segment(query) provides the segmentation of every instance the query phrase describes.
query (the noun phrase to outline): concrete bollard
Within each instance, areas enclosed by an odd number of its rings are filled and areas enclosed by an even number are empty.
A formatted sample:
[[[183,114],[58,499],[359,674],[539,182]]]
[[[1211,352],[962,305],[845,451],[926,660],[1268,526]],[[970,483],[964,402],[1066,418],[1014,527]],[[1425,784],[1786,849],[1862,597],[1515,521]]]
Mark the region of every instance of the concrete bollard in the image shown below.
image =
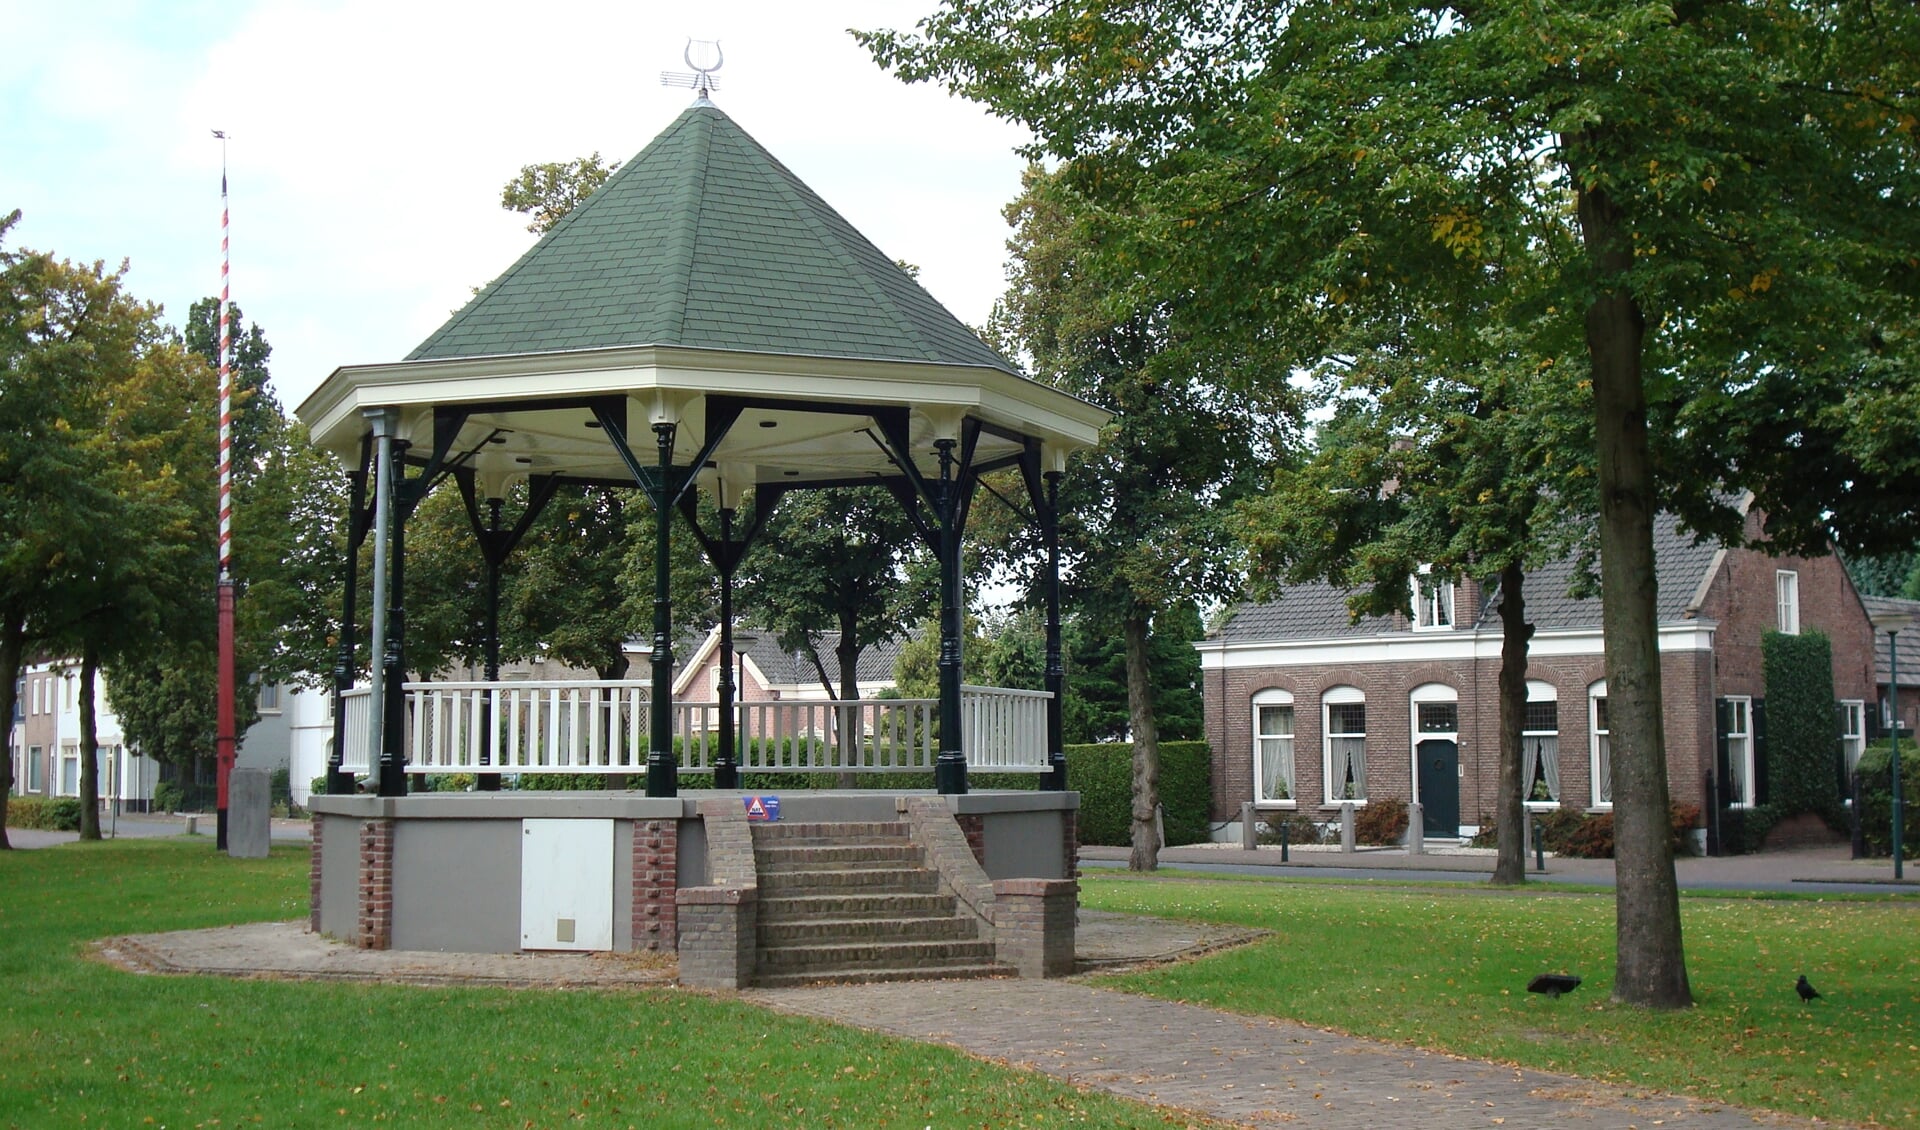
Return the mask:
[[[228,853],[231,858],[264,858],[268,856],[270,844],[270,776],[265,769],[236,769],[230,773],[227,833]]]
[[[1342,853],[1350,854],[1356,852],[1355,805],[1349,801],[1340,806],[1341,843],[1340,848]]]
[[[185,817],[184,828],[184,834],[190,836],[198,834],[198,816],[189,815]]]
[[[1244,850],[1256,850],[1258,843],[1257,826],[1255,822],[1255,811],[1253,802],[1242,803],[1241,810],[1241,845]]]
[[[1424,824],[1423,807],[1418,801],[1408,805],[1407,847],[1410,855],[1424,855]]]

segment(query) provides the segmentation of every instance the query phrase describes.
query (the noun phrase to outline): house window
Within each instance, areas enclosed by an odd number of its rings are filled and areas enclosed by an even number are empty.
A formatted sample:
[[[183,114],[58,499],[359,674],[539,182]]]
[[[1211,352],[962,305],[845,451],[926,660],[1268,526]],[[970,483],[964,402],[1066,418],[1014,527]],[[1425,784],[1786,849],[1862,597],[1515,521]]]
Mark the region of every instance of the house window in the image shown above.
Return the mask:
[[[264,683],[260,686],[258,704],[261,713],[277,713],[281,712],[280,689],[278,684]]]
[[[62,747],[59,762],[59,780],[58,795],[67,796],[77,796],[79,791],[79,759],[77,747]]]
[[[46,787],[46,770],[42,746],[29,746],[27,752],[27,774],[28,792],[35,794],[44,794]]]
[[[1422,566],[1418,574],[1412,578],[1412,602],[1414,613],[1413,627],[1417,630],[1436,630],[1453,628],[1455,620],[1455,587],[1451,581],[1433,576],[1431,566]]]
[[[1797,570],[1778,570],[1776,574],[1777,590],[1777,623],[1779,631],[1786,634],[1799,634],[1800,626]]]
[[[1528,700],[1525,706],[1521,735],[1523,800],[1528,804],[1557,805],[1561,798],[1558,740],[1557,690],[1550,684],[1530,680],[1527,685]]]
[[[1740,808],[1756,804],[1753,730],[1752,725],[1752,700],[1747,697],[1730,697],[1721,700],[1721,723],[1725,754],[1724,772],[1726,777],[1723,793],[1729,804]]]
[[[1613,789],[1607,690],[1605,680],[1593,684],[1589,691],[1590,707],[1591,764],[1593,788],[1592,799],[1594,807],[1611,807],[1613,800]]]
[[[18,723],[24,721],[26,704],[26,679],[17,679],[15,685],[15,702],[13,708],[13,722]]]
[[[1257,803],[1292,805],[1295,799],[1294,710],[1292,694],[1283,690],[1269,689],[1256,694],[1253,699],[1254,771]]]
[[[1865,747],[1865,717],[1864,702],[1857,700],[1844,700],[1838,703],[1840,737],[1846,773],[1851,776]]]
[[[1363,802],[1366,798],[1365,740],[1366,734],[1366,706],[1363,692],[1351,687],[1340,687],[1329,691],[1323,699],[1324,721],[1324,790],[1326,802],[1333,805],[1347,800]]]

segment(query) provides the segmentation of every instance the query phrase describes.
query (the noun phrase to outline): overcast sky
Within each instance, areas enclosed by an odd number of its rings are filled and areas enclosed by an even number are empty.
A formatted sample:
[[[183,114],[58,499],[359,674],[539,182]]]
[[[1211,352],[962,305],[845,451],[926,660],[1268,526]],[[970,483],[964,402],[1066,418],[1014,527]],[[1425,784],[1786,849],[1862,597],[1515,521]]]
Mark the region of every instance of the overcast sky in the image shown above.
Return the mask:
[[[364,0],[259,3],[69,1],[10,5],[0,101],[0,212],[24,211],[7,243],[80,260],[132,261],[127,287],[179,324],[192,300],[218,293],[220,145],[209,130],[228,131],[232,221],[232,298],[273,344],[273,384],[290,411],[338,365],[398,360],[531,243],[523,218],[498,207],[499,188],[523,165],[600,153],[611,161],[636,154],[692,101],[691,91],[661,86],[660,71],[680,69],[687,39],[719,40],[726,55],[714,101],[886,253],[922,267],[921,282],[965,322],[980,325],[1002,287],[1007,229],[1000,210],[1018,192],[1020,131],[933,87],[904,85],[874,65],[845,29],[911,26],[932,4],[906,0],[521,3]]]

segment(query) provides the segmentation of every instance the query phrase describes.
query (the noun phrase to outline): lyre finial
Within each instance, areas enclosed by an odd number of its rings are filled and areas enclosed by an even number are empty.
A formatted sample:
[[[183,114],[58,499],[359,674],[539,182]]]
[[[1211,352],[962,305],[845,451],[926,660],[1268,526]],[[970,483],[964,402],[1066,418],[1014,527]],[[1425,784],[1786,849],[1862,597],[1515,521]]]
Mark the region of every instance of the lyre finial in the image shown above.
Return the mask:
[[[682,55],[691,72],[662,71],[660,80],[664,86],[687,87],[697,91],[696,104],[707,102],[711,91],[719,87],[713,74],[723,66],[724,56],[719,42],[695,40],[690,38]]]

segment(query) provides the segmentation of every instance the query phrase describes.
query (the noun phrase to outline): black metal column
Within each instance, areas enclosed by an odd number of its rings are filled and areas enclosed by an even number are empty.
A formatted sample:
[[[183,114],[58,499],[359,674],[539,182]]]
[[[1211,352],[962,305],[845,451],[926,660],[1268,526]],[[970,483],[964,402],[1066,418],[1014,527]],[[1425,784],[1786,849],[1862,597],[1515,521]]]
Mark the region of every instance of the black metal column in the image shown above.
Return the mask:
[[[655,545],[655,579],[650,716],[650,740],[647,767],[646,796],[669,797],[677,795],[677,761],[673,748],[672,701],[673,663],[671,628],[670,568],[672,503],[676,491],[672,460],[677,425],[664,422],[653,425],[658,451],[657,477],[654,504],[656,520]]]
[[[1063,475],[1056,470],[1044,474],[1045,499],[1040,511],[1043,538],[1047,554],[1045,688],[1051,696],[1047,704],[1047,760],[1049,768],[1042,776],[1040,786],[1042,790],[1065,791],[1068,786],[1063,737],[1064,668],[1060,608],[1060,565],[1058,515],[1058,488]]]
[[[934,442],[939,463],[939,533],[937,551],[941,597],[940,627],[941,635],[938,664],[941,749],[937,756],[934,775],[936,791],[941,794],[963,794],[968,791],[967,766],[962,745],[963,602],[961,594],[961,555],[960,486],[955,474],[954,439],[940,439]]]
[[[500,578],[504,554],[496,551],[501,538],[500,519],[502,499],[489,497],[486,501],[488,509],[487,533],[482,542],[487,578],[484,635],[484,680],[490,683],[498,681],[500,661],[499,604],[500,600]],[[481,765],[490,767],[494,735],[493,696],[491,691],[481,705],[478,758]],[[476,777],[477,791],[498,791],[502,782],[499,773],[481,773]]]
[[[735,702],[732,588],[738,558],[733,545],[733,508],[721,507],[720,512],[722,548],[720,626],[717,695],[719,706],[719,749],[714,766],[714,786],[719,789],[739,788]]]
[[[365,535],[368,443],[363,450],[360,470],[349,472],[349,498],[343,608],[333,685],[332,708],[332,744],[326,764],[326,792],[330,795],[346,795],[354,792],[354,776],[342,769],[346,740],[344,694],[353,687],[357,641],[357,595],[359,550]]]
[[[405,525],[412,508],[406,501],[405,453],[409,445],[407,441],[396,438],[393,442],[392,466],[395,481],[389,495],[394,505],[389,521],[391,556],[389,571],[387,627],[383,664],[385,688],[382,748],[379,752],[378,794],[382,796],[404,796],[409,791],[405,774],[404,727],[405,711],[404,670],[405,601],[404,597]]]

